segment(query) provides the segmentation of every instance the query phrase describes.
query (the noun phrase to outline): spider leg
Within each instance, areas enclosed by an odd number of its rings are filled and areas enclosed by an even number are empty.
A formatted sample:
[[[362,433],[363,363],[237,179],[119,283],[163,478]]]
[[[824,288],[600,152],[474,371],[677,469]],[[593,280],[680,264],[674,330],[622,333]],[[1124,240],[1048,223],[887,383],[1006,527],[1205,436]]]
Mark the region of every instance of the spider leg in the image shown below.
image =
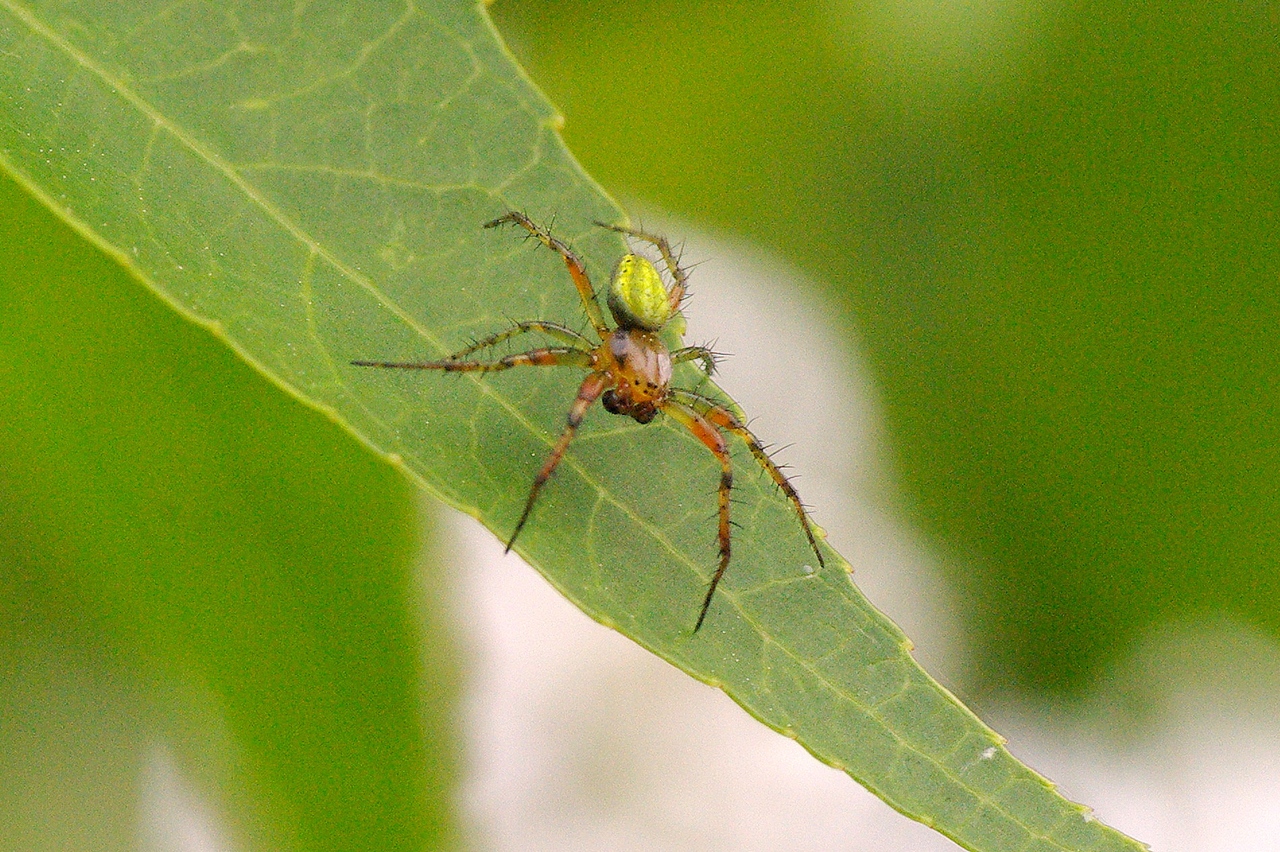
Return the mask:
[[[492,347],[521,334],[537,331],[562,342],[572,348],[587,351],[594,349],[596,345],[583,335],[561,324],[544,321],[524,321],[516,323],[512,328],[491,335],[475,342],[465,348],[447,356],[444,360],[457,360],[487,348]]]
[[[674,281],[672,288],[668,292],[669,303],[672,313],[677,311],[685,295],[688,275],[680,266],[668,240],[664,237],[624,226],[614,225],[596,221],[598,226],[624,234],[651,244],[658,249]]]
[[[700,346],[688,346],[676,350],[670,353],[673,365],[694,360],[702,360],[704,372],[709,375],[714,372],[717,360],[716,354],[706,347]]]
[[[506,545],[505,552],[509,552],[527,520],[540,491],[560,462],[569,444],[573,438],[587,410],[604,391],[608,383],[608,378],[605,373],[591,372],[582,383],[568,414],[566,427],[535,479],[528,496],[526,504],[517,524]]]
[[[731,459],[723,436],[718,428],[707,418],[685,403],[667,399],[661,406],[662,410],[687,428],[715,455],[721,466],[722,473],[718,491],[718,504],[719,524],[718,528],[719,562],[710,582],[693,631],[695,633],[699,630],[706,616],[715,591],[729,564],[731,552],[730,499],[733,477]]]
[[[578,256],[567,244],[552,235],[548,229],[537,225],[523,213],[515,211],[510,212],[485,224],[485,228],[493,228],[508,223],[513,223],[521,226],[544,245],[556,252],[562,257],[578,291],[585,311],[593,327],[602,340],[607,338],[609,331],[582,260]]]
[[[417,362],[351,361],[353,366],[419,370],[439,370],[449,372],[496,372],[519,366],[569,366],[593,368],[593,354],[574,347],[547,347],[510,355],[494,361],[455,360],[451,358],[439,361]]]
[[[761,467],[765,469],[791,502],[820,566],[825,567],[825,561],[818,547],[811,523],[797,492],[785,475],[764,449],[757,438],[728,408],[705,396],[679,388],[670,388],[669,393],[687,405],[711,423],[736,435],[743,440]]]

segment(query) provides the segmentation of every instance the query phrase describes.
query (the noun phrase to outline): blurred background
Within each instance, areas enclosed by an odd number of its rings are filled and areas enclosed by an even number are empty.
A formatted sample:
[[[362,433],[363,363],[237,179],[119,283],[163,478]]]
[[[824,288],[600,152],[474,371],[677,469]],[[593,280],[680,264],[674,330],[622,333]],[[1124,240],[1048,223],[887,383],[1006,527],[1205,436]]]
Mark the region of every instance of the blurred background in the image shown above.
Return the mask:
[[[863,589],[916,639],[921,659],[1012,742],[1017,753],[1118,825],[1161,848],[1280,848],[1278,653],[1280,632],[1280,238],[1280,12],[1274,4],[910,0],[719,3],[629,2],[497,3],[490,8],[505,38],[566,118],[563,136],[590,173],[639,215],[679,217],[667,230],[736,240],[692,253],[695,262],[725,256],[780,262],[754,289],[740,268],[726,285],[737,296],[708,307],[714,259],[696,272],[690,327],[735,354],[722,379],[772,440],[798,442],[788,457]],[[864,521],[844,528],[865,535],[868,517],[890,517],[877,544],[843,532],[828,510],[858,499]],[[752,323],[728,313],[746,299],[768,304],[753,335],[725,343]],[[788,388],[783,399],[751,400],[752,384]],[[752,380],[784,363],[783,379]],[[911,575],[897,593],[883,576]]]
[[[865,592],[915,638],[922,662],[1011,742],[1012,751],[1112,824],[1164,850],[1280,849],[1280,434],[1276,322],[1280,315],[1280,12],[1274,3],[1227,0],[1180,4],[909,0],[877,2],[499,2],[489,8],[505,39],[566,117],[564,136],[587,170],[647,224],[687,238],[695,272],[690,334],[734,354],[722,377],[768,441],[796,444],[783,455]],[[899,817],[731,705],[578,614],[486,535],[429,507],[414,517],[410,487],[323,417],[280,394],[204,332],[185,323],[8,182],[0,190],[0,346],[0,777],[0,849],[169,849],[300,848],[435,848],[468,834],[483,849],[949,849],[949,842]],[[434,809],[456,784],[464,818]]]
[[[1272,3],[1177,4],[919,0],[719,3],[629,2],[496,3],[492,9],[501,30],[567,119],[563,135],[589,171],[614,193],[742,237],[798,266],[811,280],[840,339],[833,359],[863,354],[880,399],[894,479],[891,499],[932,541],[958,557],[942,563],[975,650],[972,695],[999,688],[1069,697],[1088,688],[1142,636],[1171,624],[1222,617],[1280,634],[1280,334],[1280,181],[1280,11]]]
[[[697,234],[684,224],[641,213],[646,226],[689,236],[684,257],[696,265],[688,314],[693,339],[712,339],[731,356],[720,365],[719,380],[753,417],[753,428],[764,440],[793,444],[780,452],[835,547],[855,565],[854,579],[869,599],[901,625],[917,646],[916,658],[1006,737],[1013,754],[1058,784],[1064,796],[1092,807],[1100,819],[1163,852],[1280,848],[1280,654],[1273,634],[1224,614],[1169,621],[1121,647],[1085,686],[1052,692],[1016,685],[988,685],[962,593],[948,578],[976,562],[923,534],[901,511],[880,392],[863,357],[830,357],[851,343],[839,321],[822,311],[821,288],[775,257],[762,256],[748,241]],[[763,728],[719,692],[689,679],[575,609],[469,518],[453,517],[441,531],[459,560],[449,571],[468,649],[466,813],[488,848],[508,850],[858,850],[864,852],[955,850],[954,843],[896,813],[837,771],[818,764],[798,745]]]

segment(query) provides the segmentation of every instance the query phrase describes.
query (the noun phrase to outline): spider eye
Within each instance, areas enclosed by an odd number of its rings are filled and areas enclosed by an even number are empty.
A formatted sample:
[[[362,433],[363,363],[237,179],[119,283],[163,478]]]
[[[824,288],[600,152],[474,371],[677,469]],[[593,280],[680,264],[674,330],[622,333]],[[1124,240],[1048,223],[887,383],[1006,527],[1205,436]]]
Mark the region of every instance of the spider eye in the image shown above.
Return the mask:
[[[657,270],[650,261],[639,255],[627,254],[620,260],[615,269],[608,288],[607,301],[610,311],[620,326],[624,328],[638,328],[648,331],[659,331],[671,317],[672,313],[667,291]]]
[[[605,392],[602,397],[602,404],[606,411],[612,414],[620,414],[624,413],[621,409],[620,402],[616,391],[611,389]]]

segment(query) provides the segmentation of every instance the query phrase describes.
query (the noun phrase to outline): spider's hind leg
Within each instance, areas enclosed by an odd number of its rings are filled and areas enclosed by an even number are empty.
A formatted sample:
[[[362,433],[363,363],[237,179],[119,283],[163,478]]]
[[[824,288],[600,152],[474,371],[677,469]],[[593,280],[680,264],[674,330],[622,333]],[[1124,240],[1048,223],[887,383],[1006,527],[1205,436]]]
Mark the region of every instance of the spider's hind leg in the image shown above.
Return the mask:
[[[670,352],[672,364],[677,364],[695,360],[701,361],[705,373],[709,376],[714,372],[718,361],[718,355],[709,348],[702,346],[687,346]]]
[[[674,282],[668,294],[669,302],[672,312],[677,311],[685,296],[687,286],[688,274],[680,265],[679,260],[666,237],[649,233],[642,230],[597,221],[595,224],[607,229],[630,236],[653,245],[660,253]]]
[[[484,224],[484,228],[494,228],[509,223],[517,224],[548,248],[559,254],[562,258],[578,291],[585,311],[593,327],[602,340],[606,338],[609,330],[605,323],[603,314],[582,260],[567,243],[552,235],[549,229],[538,225],[522,212],[510,211],[506,214]]]

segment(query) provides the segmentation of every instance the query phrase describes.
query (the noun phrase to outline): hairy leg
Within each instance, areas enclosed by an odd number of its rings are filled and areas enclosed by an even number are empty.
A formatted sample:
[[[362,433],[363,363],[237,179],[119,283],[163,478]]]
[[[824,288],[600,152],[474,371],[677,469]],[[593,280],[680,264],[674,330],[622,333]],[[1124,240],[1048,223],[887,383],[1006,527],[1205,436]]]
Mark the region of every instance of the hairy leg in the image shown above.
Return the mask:
[[[543,486],[557,467],[589,408],[607,387],[608,381],[606,374],[593,372],[587,376],[581,385],[568,414],[566,427],[535,479],[532,486],[523,511],[515,528],[506,545],[506,552],[509,552],[527,520],[535,502]]]
[[[693,633],[698,631],[706,617],[714,593],[729,564],[731,553],[730,520],[730,498],[733,477],[731,459],[723,436],[713,423],[689,406],[668,398],[661,407],[665,413],[688,428],[715,456],[721,465],[722,471],[718,492],[718,529],[719,561],[708,588]]]
[[[549,229],[536,224],[524,214],[517,211],[510,211],[505,215],[486,223],[483,227],[492,228],[511,223],[521,226],[544,245],[556,252],[562,257],[578,291],[585,311],[593,327],[602,340],[607,337],[609,330],[582,261],[574,251],[563,241],[551,235]]]
[[[546,321],[535,320],[518,322],[513,327],[476,341],[465,348],[447,356],[444,360],[456,360],[497,345],[519,335],[532,332],[540,332],[560,341],[575,349],[590,351],[597,347],[588,338],[569,328],[560,324]]]
[[[439,370],[449,372],[496,372],[519,366],[572,366],[591,369],[593,357],[592,353],[571,347],[547,347],[510,355],[494,361],[455,360],[449,359],[439,361],[415,362],[351,361],[353,366],[417,370]]]
[[[673,365],[695,360],[702,361],[704,372],[709,375],[713,374],[717,361],[717,355],[708,348],[701,346],[688,346],[676,350],[670,353]]]
[[[600,222],[595,222],[600,226],[649,243],[658,249],[674,281],[674,285],[668,293],[669,303],[672,313],[676,312],[684,298],[687,286],[687,274],[680,266],[667,238],[632,228]]]
[[[793,505],[808,540],[821,566],[825,567],[825,561],[819,548],[808,515],[796,491],[780,468],[773,461],[755,436],[728,408],[700,394],[677,388],[670,388],[670,395],[685,404],[713,424],[734,434],[743,440],[757,461],[781,489]]]

